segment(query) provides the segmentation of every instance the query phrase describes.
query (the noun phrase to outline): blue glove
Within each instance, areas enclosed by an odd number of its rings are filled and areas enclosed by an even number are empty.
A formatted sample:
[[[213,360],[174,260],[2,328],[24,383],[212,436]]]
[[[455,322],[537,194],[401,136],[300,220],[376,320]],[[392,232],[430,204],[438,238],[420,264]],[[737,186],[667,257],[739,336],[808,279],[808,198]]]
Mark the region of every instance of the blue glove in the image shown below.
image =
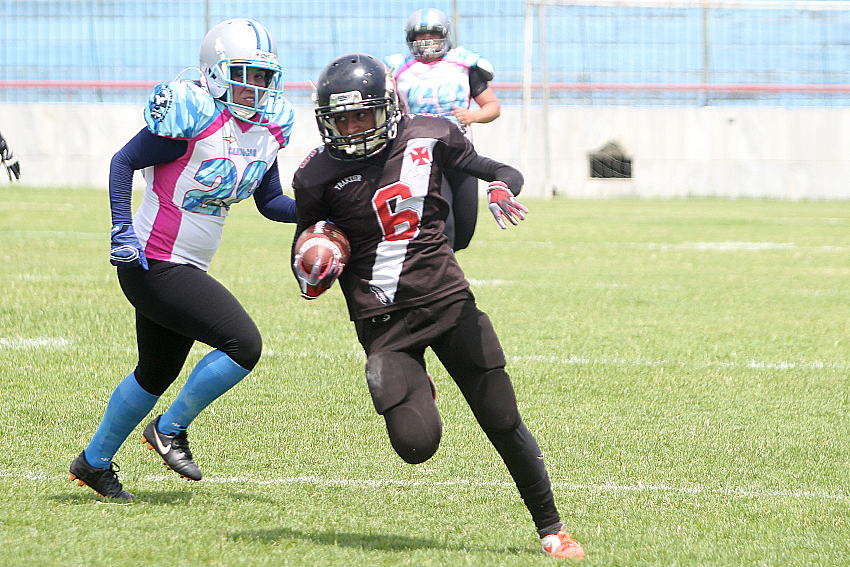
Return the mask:
[[[144,270],[148,270],[149,268],[143,249],[136,235],[132,224],[128,223],[120,223],[114,225],[111,230],[111,245],[110,260],[111,264],[119,267],[128,268],[141,266]]]

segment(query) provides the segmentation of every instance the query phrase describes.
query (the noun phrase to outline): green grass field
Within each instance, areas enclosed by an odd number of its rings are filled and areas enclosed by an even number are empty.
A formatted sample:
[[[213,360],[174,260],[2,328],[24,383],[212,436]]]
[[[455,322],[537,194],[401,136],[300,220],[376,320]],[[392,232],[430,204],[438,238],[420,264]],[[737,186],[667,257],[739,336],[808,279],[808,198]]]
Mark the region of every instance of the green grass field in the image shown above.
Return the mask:
[[[525,420],[544,450],[562,518],[587,551],[586,566],[795,565],[846,566],[850,561],[850,343],[850,203],[705,200],[525,201],[532,213],[521,225],[501,232],[484,208],[472,246],[458,255],[483,310],[489,313],[500,335]],[[410,467],[394,454],[366,390],[363,356],[337,287],[314,302],[302,300],[287,264],[293,226],[267,222],[249,201],[234,207],[210,273],[232,289],[264,333],[265,354],[254,372],[200,416],[189,431],[193,450],[206,478],[197,484],[181,480],[140,444],[140,427],[116,455],[125,487],[138,496],[135,505],[101,504],[92,491],[68,480],[68,465],[91,438],[114,387],[136,364],[132,314],[108,260],[109,211],[106,191],[37,189],[0,185],[0,566],[310,566],[314,565],[519,566],[563,564],[539,551],[539,538],[510,478],[443,369],[430,358],[445,429],[441,450],[428,462]],[[193,350],[186,370],[153,411],[161,414],[206,348],[201,344]]]

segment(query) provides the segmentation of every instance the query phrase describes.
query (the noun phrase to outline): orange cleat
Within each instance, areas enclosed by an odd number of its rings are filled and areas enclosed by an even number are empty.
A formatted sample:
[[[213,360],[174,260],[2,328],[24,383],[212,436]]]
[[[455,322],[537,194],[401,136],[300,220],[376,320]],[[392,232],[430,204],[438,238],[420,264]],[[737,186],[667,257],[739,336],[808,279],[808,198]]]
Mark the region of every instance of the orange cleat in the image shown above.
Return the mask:
[[[566,530],[566,526],[563,526],[559,532],[554,534],[550,534],[542,538],[542,546],[544,551],[554,556],[562,558],[581,558],[585,557],[585,552],[581,545],[575,540],[571,536]]]

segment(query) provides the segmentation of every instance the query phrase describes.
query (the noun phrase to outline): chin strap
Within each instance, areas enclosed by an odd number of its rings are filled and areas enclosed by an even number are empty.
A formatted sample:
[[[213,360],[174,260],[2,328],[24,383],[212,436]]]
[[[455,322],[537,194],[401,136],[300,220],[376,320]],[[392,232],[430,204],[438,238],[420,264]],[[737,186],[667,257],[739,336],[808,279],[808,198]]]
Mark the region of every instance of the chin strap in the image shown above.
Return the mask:
[[[230,108],[238,117],[246,120],[250,119],[256,115],[257,111],[233,105],[231,105]]]

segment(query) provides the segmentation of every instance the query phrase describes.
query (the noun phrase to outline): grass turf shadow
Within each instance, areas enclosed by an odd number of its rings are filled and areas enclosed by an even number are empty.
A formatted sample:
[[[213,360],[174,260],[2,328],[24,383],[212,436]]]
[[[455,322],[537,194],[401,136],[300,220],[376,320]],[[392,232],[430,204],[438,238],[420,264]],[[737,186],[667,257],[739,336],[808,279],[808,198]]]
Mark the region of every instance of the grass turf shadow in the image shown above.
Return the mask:
[[[237,541],[253,541],[266,544],[276,544],[286,540],[301,540],[316,544],[374,551],[405,552],[420,550],[468,551],[471,547],[465,546],[448,544],[431,539],[409,537],[401,535],[379,535],[362,533],[340,532],[318,532],[308,533],[284,527],[236,532],[230,534],[230,538]],[[535,550],[523,548],[479,548],[479,551],[516,555],[523,555]]]

